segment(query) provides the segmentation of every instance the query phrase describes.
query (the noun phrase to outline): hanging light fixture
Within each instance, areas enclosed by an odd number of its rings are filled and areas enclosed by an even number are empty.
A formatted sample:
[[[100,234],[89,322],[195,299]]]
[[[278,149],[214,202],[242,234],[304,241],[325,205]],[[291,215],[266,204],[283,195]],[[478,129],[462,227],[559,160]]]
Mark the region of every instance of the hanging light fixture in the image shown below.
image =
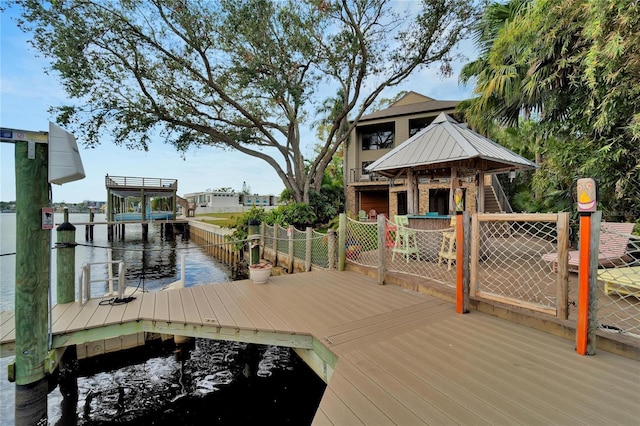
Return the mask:
[[[516,171],[515,170],[511,170],[510,172],[509,170],[509,181],[511,182],[515,179],[516,175]]]

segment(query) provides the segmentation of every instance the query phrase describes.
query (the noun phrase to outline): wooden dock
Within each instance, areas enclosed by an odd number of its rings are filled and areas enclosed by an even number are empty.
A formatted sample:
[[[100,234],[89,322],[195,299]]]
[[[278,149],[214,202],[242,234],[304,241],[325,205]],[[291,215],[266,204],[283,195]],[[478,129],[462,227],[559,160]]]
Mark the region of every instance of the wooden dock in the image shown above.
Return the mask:
[[[258,285],[244,280],[141,295],[132,302],[122,305],[100,305],[98,300],[91,300],[82,307],[78,302],[54,307],[53,346],[58,347],[106,338],[130,335],[144,331],[279,345],[293,347],[328,383],[314,421],[316,425],[447,424],[602,424],[633,425],[640,419],[640,362],[602,351],[591,357],[576,355],[574,342],[479,312],[458,315],[452,303],[392,285],[380,286],[371,278],[355,272],[316,271],[307,273],[272,277],[268,284]],[[4,312],[0,331],[3,355],[10,352],[14,330],[12,316]]]

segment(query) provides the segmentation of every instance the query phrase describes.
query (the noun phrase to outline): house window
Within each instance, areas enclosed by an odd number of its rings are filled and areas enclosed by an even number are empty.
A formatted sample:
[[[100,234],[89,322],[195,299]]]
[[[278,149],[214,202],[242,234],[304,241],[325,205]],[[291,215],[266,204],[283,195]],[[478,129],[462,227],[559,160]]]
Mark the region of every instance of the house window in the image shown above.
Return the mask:
[[[384,124],[363,127],[360,129],[362,144],[362,150],[368,150],[389,149],[393,147],[394,141],[394,123],[388,123]]]
[[[366,166],[367,167],[374,162],[372,161],[363,161],[362,163],[361,176],[367,176],[368,179],[369,177],[370,172],[366,170]]]
[[[421,118],[413,119],[409,120],[409,135],[410,137],[414,135],[429,125],[433,121],[435,117],[423,117]]]

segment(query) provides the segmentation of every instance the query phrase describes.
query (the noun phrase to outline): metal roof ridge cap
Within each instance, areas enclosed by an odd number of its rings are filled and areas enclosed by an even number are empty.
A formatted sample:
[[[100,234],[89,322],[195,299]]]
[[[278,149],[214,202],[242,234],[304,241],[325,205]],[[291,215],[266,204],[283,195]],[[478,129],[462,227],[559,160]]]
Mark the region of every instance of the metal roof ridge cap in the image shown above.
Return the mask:
[[[441,124],[450,136],[454,138],[455,142],[459,144],[463,151],[470,157],[480,156],[480,153],[471,142],[468,141],[462,134],[458,126],[451,122],[448,121],[441,123]]]

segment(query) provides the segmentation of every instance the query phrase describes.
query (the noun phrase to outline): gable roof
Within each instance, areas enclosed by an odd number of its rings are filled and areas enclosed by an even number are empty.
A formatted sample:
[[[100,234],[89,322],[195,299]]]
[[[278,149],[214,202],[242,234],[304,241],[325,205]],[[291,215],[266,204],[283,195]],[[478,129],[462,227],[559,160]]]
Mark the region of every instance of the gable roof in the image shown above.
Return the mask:
[[[432,123],[370,165],[365,169],[389,176],[393,176],[403,169],[412,168],[416,171],[455,167],[479,170],[491,173],[538,168],[537,164],[516,154],[508,149],[471,130],[465,125],[457,122],[445,113],[441,113]]]
[[[399,100],[391,106],[385,109],[377,111],[367,115],[362,116],[359,121],[360,123],[372,120],[395,117],[399,116],[441,111],[452,110],[457,106],[460,101],[450,100],[430,100],[419,102],[405,104],[401,103],[397,105],[401,100]]]

